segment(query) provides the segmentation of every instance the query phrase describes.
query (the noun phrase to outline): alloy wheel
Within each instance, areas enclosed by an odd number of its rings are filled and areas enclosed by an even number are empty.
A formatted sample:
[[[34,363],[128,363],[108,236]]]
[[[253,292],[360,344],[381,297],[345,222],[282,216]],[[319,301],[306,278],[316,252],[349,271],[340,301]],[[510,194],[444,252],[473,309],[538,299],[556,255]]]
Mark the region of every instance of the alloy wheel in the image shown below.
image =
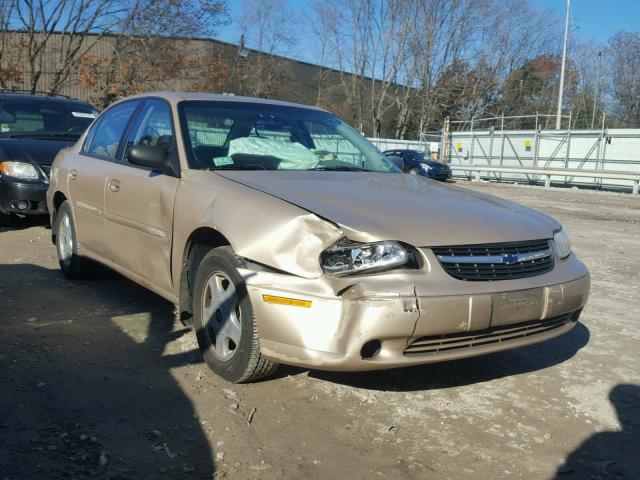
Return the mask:
[[[233,284],[224,272],[213,272],[207,280],[204,288],[202,302],[202,319],[204,326],[204,330],[211,352],[219,359],[225,361],[230,360],[235,353],[240,341],[241,332],[240,313],[240,304],[236,290]]]
[[[59,251],[60,260],[67,265],[71,263],[73,252],[73,234],[70,220],[68,215],[65,214],[59,222],[57,236],[58,240],[57,240]]]

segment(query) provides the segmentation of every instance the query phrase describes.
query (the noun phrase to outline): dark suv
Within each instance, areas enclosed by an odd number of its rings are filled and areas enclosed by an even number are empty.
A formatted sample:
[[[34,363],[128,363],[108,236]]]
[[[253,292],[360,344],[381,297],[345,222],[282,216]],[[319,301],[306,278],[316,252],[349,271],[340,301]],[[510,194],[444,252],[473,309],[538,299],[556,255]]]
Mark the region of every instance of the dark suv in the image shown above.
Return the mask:
[[[74,144],[98,113],[89,103],[49,94],[34,95],[0,92],[0,225],[10,223],[15,215],[47,214],[45,195],[49,182],[49,173],[53,159],[60,150]]]

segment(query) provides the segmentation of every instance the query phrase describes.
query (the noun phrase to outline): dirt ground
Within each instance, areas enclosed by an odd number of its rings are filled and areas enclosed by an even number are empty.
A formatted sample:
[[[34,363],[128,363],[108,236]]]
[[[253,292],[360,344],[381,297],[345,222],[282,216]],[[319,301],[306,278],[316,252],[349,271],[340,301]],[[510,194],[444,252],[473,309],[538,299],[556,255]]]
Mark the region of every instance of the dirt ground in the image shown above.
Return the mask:
[[[210,374],[197,351],[193,332],[174,320],[173,305],[106,269],[90,282],[67,282],[58,270],[49,230],[36,221],[23,221],[14,229],[0,229],[0,480],[76,478],[123,479],[298,479],[462,479],[622,479],[640,479],[640,330],[637,323],[640,306],[640,198],[625,194],[458,182],[462,186],[509,198],[554,215],[569,229],[578,255],[589,265],[593,277],[592,296],[578,326],[561,338],[518,350],[455,362],[381,372],[341,374],[281,368],[275,378],[251,385],[231,385]]]

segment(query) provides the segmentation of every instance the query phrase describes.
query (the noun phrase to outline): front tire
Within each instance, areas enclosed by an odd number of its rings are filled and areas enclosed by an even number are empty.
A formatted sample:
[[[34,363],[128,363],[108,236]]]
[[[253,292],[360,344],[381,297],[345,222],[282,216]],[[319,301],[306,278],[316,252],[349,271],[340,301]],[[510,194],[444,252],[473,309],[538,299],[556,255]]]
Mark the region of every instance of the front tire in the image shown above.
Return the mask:
[[[414,167],[408,170],[408,173],[411,175],[419,175],[420,173],[418,169]]]
[[[54,230],[56,237],[56,248],[58,255],[59,264],[62,272],[66,277],[73,280],[85,278],[89,275],[89,269],[88,260],[80,255],[75,225],[69,204],[65,200],[58,210],[55,220]]]
[[[220,247],[212,250],[204,256],[197,270],[193,294],[193,303],[194,321],[198,343],[205,362],[214,373],[231,382],[237,383],[253,381],[271,374],[277,369],[278,364],[265,358],[260,352],[259,336],[251,304],[244,281],[237,269],[244,266],[244,260],[237,256],[231,247]]]

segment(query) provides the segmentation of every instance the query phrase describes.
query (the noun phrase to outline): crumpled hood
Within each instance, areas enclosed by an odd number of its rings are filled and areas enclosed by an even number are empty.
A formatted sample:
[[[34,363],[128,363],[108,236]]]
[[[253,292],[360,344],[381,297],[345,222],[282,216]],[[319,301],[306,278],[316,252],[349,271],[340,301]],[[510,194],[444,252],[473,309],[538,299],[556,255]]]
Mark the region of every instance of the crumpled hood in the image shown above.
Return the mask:
[[[358,172],[245,171],[219,171],[217,173],[229,179],[287,201],[339,225],[348,237],[356,241],[398,240],[419,247],[490,243],[551,238],[554,230],[560,228],[559,223],[545,214],[496,197],[410,175]]]
[[[74,144],[76,141],[39,139],[16,139],[4,139],[0,140],[0,152],[4,153],[2,160],[12,160],[45,165],[51,165],[55,157],[60,150]]]

